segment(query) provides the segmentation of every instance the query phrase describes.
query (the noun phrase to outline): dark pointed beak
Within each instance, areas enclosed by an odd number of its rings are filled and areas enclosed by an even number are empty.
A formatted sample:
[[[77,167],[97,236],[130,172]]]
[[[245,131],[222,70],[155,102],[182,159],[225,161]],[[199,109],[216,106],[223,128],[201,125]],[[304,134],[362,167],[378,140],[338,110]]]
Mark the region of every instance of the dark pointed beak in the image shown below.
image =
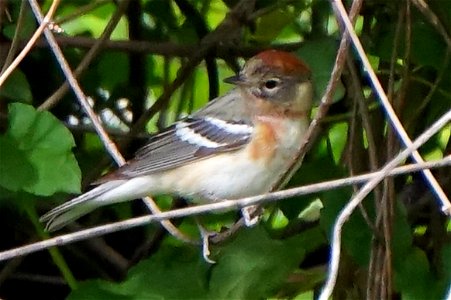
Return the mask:
[[[244,77],[239,74],[237,74],[237,75],[226,78],[223,81],[226,83],[237,85],[242,84],[245,82]]]

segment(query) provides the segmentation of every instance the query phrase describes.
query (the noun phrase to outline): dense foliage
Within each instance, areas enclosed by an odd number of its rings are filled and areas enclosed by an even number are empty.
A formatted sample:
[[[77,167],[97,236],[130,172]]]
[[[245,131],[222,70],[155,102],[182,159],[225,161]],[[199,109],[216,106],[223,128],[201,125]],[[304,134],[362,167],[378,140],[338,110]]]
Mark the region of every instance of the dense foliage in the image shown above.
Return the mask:
[[[65,0],[60,3],[53,19],[64,31],[55,35],[71,68],[81,73],[78,80],[107,131],[126,157],[130,156],[149,136],[231,88],[221,80],[236,72],[244,59],[270,47],[294,51],[312,67],[317,107],[330,77],[342,34],[329,0],[259,0],[255,1],[167,0]],[[327,275],[331,229],[340,211],[360,186],[356,185],[287,199],[267,206],[261,223],[253,228],[245,228],[211,246],[213,265],[203,261],[201,247],[177,240],[157,225],[152,224],[0,262],[0,299],[23,299],[32,293],[56,300],[67,296],[71,299],[186,299],[190,298],[231,299],[282,298],[312,299],[321,288]],[[0,251],[49,238],[38,218],[43,213],[89,187],[90,183],[115,166],[71,89],[61,88],[66,79],[43,36],[0,88]],[[440,206],[420,172],[385,179],[353,214],[344,228],[340,269],[334,299],[372,298],[433,299],[444,298],[451,282],[451,223],[440,210]],[[356,20],[356,30],[367,54],[393,106],[410,137],[414,139],[451,108],[451,1],[427,1],[426,9],[418,10],[418,1],[365,0]],[[288,187],[299,186],[369,172],[382,167],[404,147],[389,123],[356,53],[351,49],[327,116],[320,122],[321,130]],[[3,72],[30,38],[38,25],[27,1],[0,1],[0,66]],[[141,201],[103,207],[55,235],[146,214],[147,210]],[[424,160],[437,160],[451,154],[450,124],[419,149]],[[209,230],[224,231],[239,217],[236,212],[202,215],[201,221]],[[432,171],[447,195],[451,195],[451,171],[449,166]],[[198,230],[195,219],[185,218],[174,221],[182,232],[197,238]],[[154,198],[163,210],[186,206],[185,200],[162,196]],[[50,7],[52,0],[39,1],[44,13]],[[100,40],[100,51],[91,52]],[[104,31],[109,25],[113,29],[110,35]]]

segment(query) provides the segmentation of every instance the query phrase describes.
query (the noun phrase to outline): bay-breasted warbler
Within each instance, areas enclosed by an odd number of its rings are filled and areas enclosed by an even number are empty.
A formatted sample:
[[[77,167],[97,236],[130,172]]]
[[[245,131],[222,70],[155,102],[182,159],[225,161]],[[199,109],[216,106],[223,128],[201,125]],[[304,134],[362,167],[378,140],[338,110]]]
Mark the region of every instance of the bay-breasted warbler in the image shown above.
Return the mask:
[[[97,187],[53,209],[42,217],[40,221],[47,222],[47,230],[56,230],[99,207],[108,204],[140,198],[148,195],[167,194],[179,195],[207,202],[237,199],[269,192],[271,188],[287,170],[298,150],[308,126],[313,90],[308,66],[292,54],[283,51],[267,50],[251,58],[237,75],[224,80],[237,86],[229,92],[213,100],[203,108],[150,138],[147,144],[137,152],[134,158],[121,167],[97,181]]]

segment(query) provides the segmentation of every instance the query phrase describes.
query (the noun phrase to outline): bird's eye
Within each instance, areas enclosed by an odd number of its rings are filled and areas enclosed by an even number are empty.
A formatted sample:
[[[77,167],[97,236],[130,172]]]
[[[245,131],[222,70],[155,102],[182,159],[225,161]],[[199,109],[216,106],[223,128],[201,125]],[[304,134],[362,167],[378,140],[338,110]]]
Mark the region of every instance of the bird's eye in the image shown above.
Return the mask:
[[[264,87],[265,85],[265,88],[270,90],[276,88],[279,82],[280,81],[273,79],[271,79],[266,81]]]

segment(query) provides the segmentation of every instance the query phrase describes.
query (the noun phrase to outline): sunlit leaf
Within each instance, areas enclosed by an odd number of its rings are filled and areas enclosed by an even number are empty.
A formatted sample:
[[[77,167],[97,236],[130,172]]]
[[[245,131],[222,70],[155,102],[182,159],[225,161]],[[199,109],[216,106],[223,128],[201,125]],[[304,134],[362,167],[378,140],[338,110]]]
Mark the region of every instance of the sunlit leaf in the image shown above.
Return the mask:
[[[1,178],[0,182],[5,187],[12,190],[23,190],[34,194],[47,196],[57,192],[65,192],[74,193],[79,192],[81,174],[71,150],[74,145],[74,141],[69,131],[53,116],[48,112],[39,112],[30,106],[18,103],[10,104],[9,123],[9,128],[2,140],[0,160],[4,160],[1,164]]]

